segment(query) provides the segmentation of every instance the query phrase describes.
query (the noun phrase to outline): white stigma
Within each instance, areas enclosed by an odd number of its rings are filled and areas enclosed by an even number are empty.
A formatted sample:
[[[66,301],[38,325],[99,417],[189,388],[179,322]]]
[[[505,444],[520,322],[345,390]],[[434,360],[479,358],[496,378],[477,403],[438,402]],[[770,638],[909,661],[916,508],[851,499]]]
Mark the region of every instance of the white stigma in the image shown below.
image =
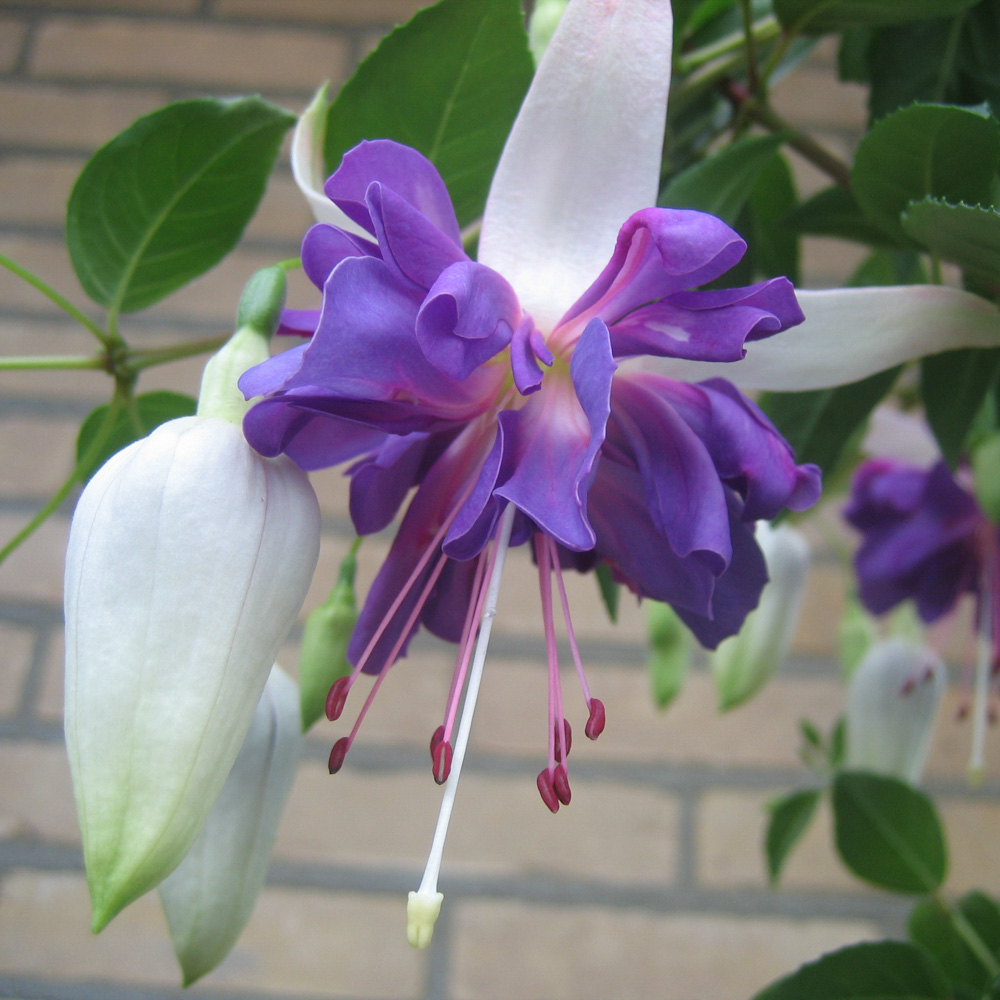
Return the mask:
[[[496,612],[497,599],[516,508],[508,503],[501,520],[474,655],[468,679],[464,702],[454,747],[450,773],[446,782],[439,814],[426,867],[418,890],[409,892],[407,908],[407,938],[411,946],[423,949],[430,944],[444,895],[436,890],[445,842],[469,737],[489,641]]]

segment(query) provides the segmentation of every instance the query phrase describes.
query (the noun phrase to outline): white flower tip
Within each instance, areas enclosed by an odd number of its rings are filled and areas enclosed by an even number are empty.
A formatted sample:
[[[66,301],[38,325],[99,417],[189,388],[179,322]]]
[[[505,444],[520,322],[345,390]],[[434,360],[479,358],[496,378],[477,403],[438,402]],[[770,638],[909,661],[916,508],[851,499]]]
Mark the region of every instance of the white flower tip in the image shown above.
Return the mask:
[[[412,947],[422,949],[427,947],[431,942],[436,921],[440,913],[444,896],[441,892],[409,891],[407,907],[407,940]]]

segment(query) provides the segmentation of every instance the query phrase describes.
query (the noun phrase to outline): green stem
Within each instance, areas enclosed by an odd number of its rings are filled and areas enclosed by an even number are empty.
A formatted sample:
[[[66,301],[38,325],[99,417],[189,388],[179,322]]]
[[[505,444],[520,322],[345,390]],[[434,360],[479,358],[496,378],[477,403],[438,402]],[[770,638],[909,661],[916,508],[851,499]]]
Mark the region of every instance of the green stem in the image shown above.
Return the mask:
[[[134,373],[146,368],[168,362],[215,351],[222,347],[230,337],[231,333],[165,347],[131,351],[126,355],[125,368]]]
[[[717,59],[736,53],[737,57],[734,65],[739,65],[742,61],[746,43],[746,36],[743,30],[732,33],[713,43],[679,56],[675,63],[675,71],[680,76],[686,76]],[[782,30],[775,16],[769,16],[753,23],[750,33],[755,45],[763,44],[779,36]]]
[[[69,316],[76,320],[92,333],[106,346],[110,345],[112,338],[108,331],[104,330],[88,316],[40,278],[4,254],[0,253],[0,265],[15,274],[38,291]]]
[[[957,906],[953,907],[949,906],[935,893],[932,898],[942,911],[947,914],[957,932],[993,981],[1000,976],[1000,963],[973,926]]]
[[[760,88],[760,80],[758,72],[756,39],[753,30],[754,26],[751,0],[741,0],[741,6],[743,21],[743,29],[747,66],[747,85],[751,94],[756,95]]]
[[[280,268],[287,273],[288,271],[302,268],[301,257],[292,257],[276,262],[276,266]]]
[[[954,19],[950,28],[944,55],[935,88],[931,100],[940,103],[944,102],[949,79],[954,70],[954,66],[957,55],[960,38],[966,18],[964,14]]]
[[[117,390],[112,399],[102,424],[70,475],[48,501],[24,527],[0,550],[0,564],[43,524],[51,514],[55,512],[87,470],[99,456],[113,431],[116,417],[124,402]]]
[[[44,356],[0,357],[0,370],[107,370],[108,366],[107,356],[102,354],[93,356]]]

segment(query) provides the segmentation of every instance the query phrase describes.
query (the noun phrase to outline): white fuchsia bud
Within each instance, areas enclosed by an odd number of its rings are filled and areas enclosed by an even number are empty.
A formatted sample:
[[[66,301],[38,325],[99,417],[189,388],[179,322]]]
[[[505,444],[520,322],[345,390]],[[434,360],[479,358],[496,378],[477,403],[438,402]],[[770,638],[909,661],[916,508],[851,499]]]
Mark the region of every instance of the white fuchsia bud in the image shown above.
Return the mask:
[[[222,789],[190,851],[176,869],[159,885],[159,892],[186,987],[216,967],[225,958],[245,926],[264,881],[285,802],[292,786],[304,743],[299,719],[299,696],[295,682],[275,664],[256,709],[247,736]]]
[[[874,644],[856,669],[847,688],[845,767],[890,775],[915,784],[921,779],[936,716],[945,685],[945,670],[939,658],[928,649],[901,639],[890,639]]]
[[[757,524],[756,537],[766,560],[769,581],[762,591],[758,607],[750,613],[739,633],[723,641],[708,658],[714,676],[720,710],[727,710],[745,702],[764,686],[786,657],[800,612],[810,559],[809,545],[800,531],[784,524],[774,528],[764,520]]]

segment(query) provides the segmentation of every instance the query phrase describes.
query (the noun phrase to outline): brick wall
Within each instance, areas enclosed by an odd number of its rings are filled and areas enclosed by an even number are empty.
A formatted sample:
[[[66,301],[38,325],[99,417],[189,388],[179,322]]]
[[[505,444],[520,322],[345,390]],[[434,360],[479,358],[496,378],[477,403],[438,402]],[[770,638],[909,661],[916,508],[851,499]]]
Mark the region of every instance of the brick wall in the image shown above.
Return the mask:
[[[224,966],[184,995],[240,999],[324,997],[352,1000],[543,1000],[662,997],[671,1000],[742,1000],[769,979],[832,946],[900,929],[905,906],[850,881],[832,860],[825,823],[817,826],[794,859],[779,893],[766,889],[760,845],[766,799],[804,779],[795,757],[800,716],[828,725],[840,709],[840,690],[831,656],[842,583],[821,545],[793,658],[782,676],[747,708],[719,718],[705,670],[696,671],[680,701],[664,715],[653,710],[644,673],[641,612],[628,604],[616,629],[607,624],[589,580],[570,580],[571,599],[592,687],[608,706],[609,727],[597,745],[579,745],[573,759],[573,805],[553,818],[538,801],[533,779],[544,751],[544,650],[531,566],[516,552],[507,573],[470,756],[444,864],[446,905],[430,952],[412,952],[404,941],[404,898],[419,878],[440,796],[427,767],[426,741],[443,711],[450,651],[422,638],[387,683],[342,774],[330,779],[323,766],[336,727],[316,727],[283,825],[271,874],[248,930]],[[321,78],[341,81],[384,30],[419,6],[415,0],[37,0],[0,4],[0,247],[85,307],[61,241],[65,198],[87,155],[138,116],[178,97],[262,90],[265,97],[298,110]],[[163,1000],[182,996],[158,901],[143,898],[93,938],[61,731],[61,565],[71,501],[0,569],[0,998]],[[78,421],[109,392],[98,373],[0,373],[0,539],[11,537],[68,473]],[[145,346],[228,329],[242,281],[260,265],[294,253],[309,218],[283,165],[238,250],[210,274],[124,327],[129,339]],[[995,836],[1000,762],[994,753],[987,790],[972,795],[961,778],[968,733],[948,722],[942,727],[931,768],[930,787],[942,793],[954,855],[950,886],[1000,888],[1000,843]],[[93,344],[28,287],[0,271],[0,350],[4,354],[81,354]],[[864,113],[861,92],[832,82],[832,51],[823,47],[795,85],[779,93],[782,107],[836,148],[847,151]],[[315,476],[326,520],[320,569],[306,609],[322,598],[348,541],[345,483],[337,472]],[[836,284],[858,259],[841,245],[816,241],[806,251],[810,284]],[[195,390],[201,363],[194,360],[144,373],[140,387]],[[369,581],[388,542],[375,538],[362,548],[362,587]],[[297,652],[294,634],[280,660],[293,668]],[[803,166],[801,186],[815,190],[821,179]]]

